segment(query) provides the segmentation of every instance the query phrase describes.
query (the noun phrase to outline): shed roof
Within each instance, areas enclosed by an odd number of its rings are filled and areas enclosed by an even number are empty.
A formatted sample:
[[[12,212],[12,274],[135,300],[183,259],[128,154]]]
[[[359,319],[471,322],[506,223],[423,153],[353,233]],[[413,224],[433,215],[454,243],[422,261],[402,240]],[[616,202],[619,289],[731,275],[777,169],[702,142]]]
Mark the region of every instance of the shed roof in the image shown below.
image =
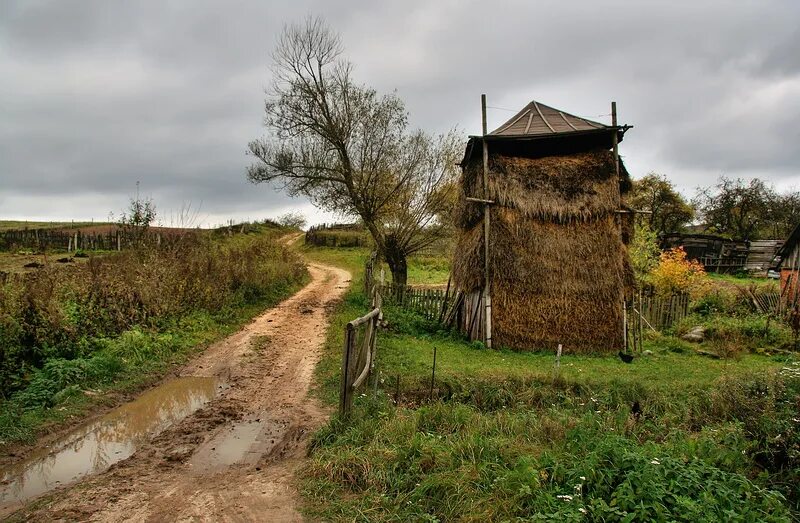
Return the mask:
[[[550,136],[558,134],[599,130],[611,130],[609,126],[570,114],[533,100],[514,116],[497,129],[488,134],[492,136],[527,137],[542,136]]]

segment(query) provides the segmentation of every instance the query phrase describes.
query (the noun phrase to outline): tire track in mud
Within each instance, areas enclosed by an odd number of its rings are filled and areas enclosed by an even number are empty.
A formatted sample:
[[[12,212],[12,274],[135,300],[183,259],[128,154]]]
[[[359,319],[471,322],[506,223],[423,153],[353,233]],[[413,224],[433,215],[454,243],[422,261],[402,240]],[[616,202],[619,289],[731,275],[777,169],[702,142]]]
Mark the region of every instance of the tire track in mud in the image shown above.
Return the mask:
[[[240,331],[211,346],[182,370],[181,376],[211,376],[224,381],[228,385],[218,397],[190,416],[166,430],[138,449],[133,456],[112,466],[109,470],[56,493],[45,503],[34,503],[31,509],[18,511],[15,515],[27,520],[46,521],[303,521],[297,510],[297,494],[293,488],[294,473],[304,457],[308,436],[326,420],[327,413],[308,392],[325,337],[330,306],[343,295],[350,281],[350,274],[341,269],[318,264],[309,264],[311,282],[293,296],[259,316]]]

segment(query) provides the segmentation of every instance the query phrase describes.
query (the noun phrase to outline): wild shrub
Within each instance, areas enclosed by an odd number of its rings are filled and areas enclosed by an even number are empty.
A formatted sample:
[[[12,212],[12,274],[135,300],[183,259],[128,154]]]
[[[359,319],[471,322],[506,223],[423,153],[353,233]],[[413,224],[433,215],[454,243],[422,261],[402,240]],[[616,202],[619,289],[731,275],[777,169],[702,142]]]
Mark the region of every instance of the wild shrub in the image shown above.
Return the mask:
[[[658,265],[651,270],[648,278],[657,293],[667,296],[679,293],[689,293],[696,297],[701,295],[708,289],[708,280],[703,266],[695,260],[689,260],[685,251],[682,247],[677,247],[664,252],[660,256]]]
[[[170,345],[155,341],[146,331],[159,331],[178,318],[200,311],[224,315],[226,311],[257,303],[280,294],[303,277],[305,270],[294,255],[278,244],[267,234],[215,238],[206,234],[189,235],[167,248],[146,247],[92,258],[85,264],[75,264],[68,267],[45,267],[23,279],[0,284],[0,395],[7,396],[31,386],[29,397],[22,395],[26,404],[48,404],[54,384],[65,384],[63,379],[54,379],[55,371],[78,372],[82,361],[90,361],[94,352],[110,347],[105,340],[122,335],[108,354],[123,354],[131,363],[162,358],[171,351]],[[70,367],[67,361],[74,361],[76,366]]]
[[[749,312],[750,307],[742,308],[738,293],[733,290],[729,287],[719,286],[715,286],[692,302],[692,311],[703,316],[708,316],[714,314],[739,314],[743,312]]]

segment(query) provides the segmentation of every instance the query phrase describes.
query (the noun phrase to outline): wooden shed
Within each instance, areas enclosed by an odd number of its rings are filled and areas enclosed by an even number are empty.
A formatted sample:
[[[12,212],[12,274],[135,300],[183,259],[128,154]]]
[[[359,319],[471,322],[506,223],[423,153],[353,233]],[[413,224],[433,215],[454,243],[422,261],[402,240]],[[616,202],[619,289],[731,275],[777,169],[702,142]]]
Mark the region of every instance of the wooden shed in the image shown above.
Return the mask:
[[[625,194],[631,189],[630,179],[615,149],[629,126],[605,125],[532,101],[494,132],[469,138],[462,164],[461,192],[457,215],[459,234],[454,256],[453,281],[466,296],[461,325],[471,338],[520,350],[535,350],[563,345],[571,352],[617,351],[623,344],[623,305],[626,291],[634,286],[626,244],[630,241],[632,220],[624,207]]]
[[[695,260],[702,264],[707,272],[734,273],[745,269],[748,255],[748,242],[741,240],[734,240],[720,236],[709,234],[688,234],[672,233],[664,236],[661,240],[661,248],[666,250],[677,247],[683,247],[689,259]]]
[[[777,253],[777,257],[780,259],[777,266],[780,272],[781,295],[785,298],[797,303],[800,287],[797,282],[800,277],[800,223],[793,231]]]
[[[768,269],[773,267],[778,251],[783,244],[783,240],[755,240],[751,241],[731,239],[716,235],[706,234],[693,234],[671,233],[661,237],[661,249],[667,249],[678,247],[683,247],[689,259],[695,260],[702,264],[707,272],[728,273],[734,273],[742,271],[766,275]]]

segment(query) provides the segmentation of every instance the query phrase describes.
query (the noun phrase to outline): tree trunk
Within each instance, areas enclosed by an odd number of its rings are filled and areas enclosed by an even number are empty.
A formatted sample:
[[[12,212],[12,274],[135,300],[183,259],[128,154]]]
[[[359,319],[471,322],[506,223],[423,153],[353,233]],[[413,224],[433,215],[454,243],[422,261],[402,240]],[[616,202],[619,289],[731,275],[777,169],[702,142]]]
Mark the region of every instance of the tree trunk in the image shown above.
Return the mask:
[[[386,238],[385,249],[385,258],[392,274],[393,285],[394,284],[403,288],[407,285],[407,257],[405,251],[399,246],[394,238],[390,236]]]

